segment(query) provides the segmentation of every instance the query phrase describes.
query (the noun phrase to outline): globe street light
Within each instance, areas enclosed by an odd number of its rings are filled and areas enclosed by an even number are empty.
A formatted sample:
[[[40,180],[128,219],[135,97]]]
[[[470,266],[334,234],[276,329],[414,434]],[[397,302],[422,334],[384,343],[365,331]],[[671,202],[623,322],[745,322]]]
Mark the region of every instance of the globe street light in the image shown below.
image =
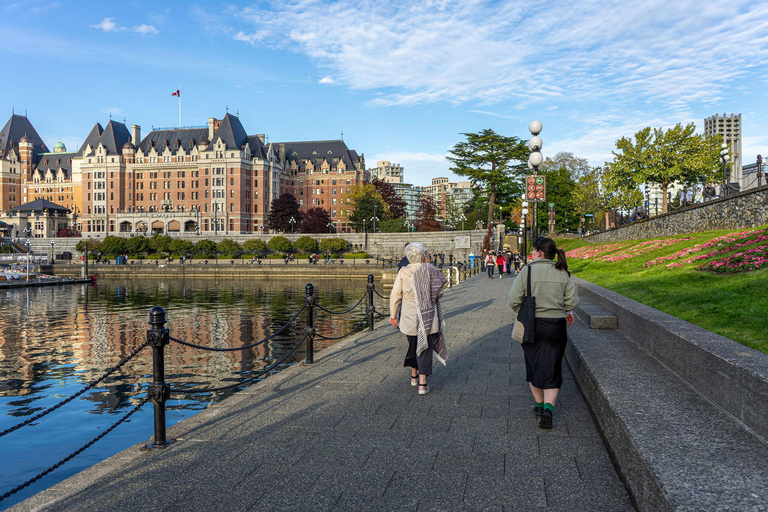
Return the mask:
[[[464,222],[466,219],[465,215],[462,212],[458,218],[459,221],[461,221],[462,228],[461,229],[463,232],[464,228]]]
[[[332,233],[332,228],[333,230],[334,225],[333,221],[330,221],[327,225],[327,226],[329,229],[329,234]]]
[[[371,220],[373,228],[373,233],[376,233],[376,221],[380,220],[375,215],[369,220]]]
[[[536,119],[529,124],[529,130],[532,135],[529,141],[529,150],[531,151],[528,162],[530,168],[532,168],[534,177],[538,174],[538,167],[543,163],[543,157],[540,151],[543,147],[543,141],[539,135],[543,128],[541,122]],[[532,230],[532,236],[535,241],[537,236],[538,218],[537,220],[538,201],[535,201],[533,207]]]
[[[721,147],[720,158],[723,165],[723,175],[724,183],[723,196],[726,196],[728,194],[729,180],[727,165],[729,152],[727,143],[723,143]]]
[[[293,235],[294,231],[294,226],[296,222],[296,219],[293,217],[292,216],[289,220],[289,222],[291,225],[291,232]]]

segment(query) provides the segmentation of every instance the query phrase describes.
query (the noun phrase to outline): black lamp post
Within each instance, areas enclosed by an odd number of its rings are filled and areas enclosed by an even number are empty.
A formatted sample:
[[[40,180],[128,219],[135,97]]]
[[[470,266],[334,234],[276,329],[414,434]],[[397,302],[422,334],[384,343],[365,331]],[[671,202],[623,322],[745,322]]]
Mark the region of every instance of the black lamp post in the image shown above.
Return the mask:
[[[332,230],[334,226],[334,224],[331,220],[327,225],[327,226],[329,229],[329,234],[332,233]]]
[[[54,264],[54,253],[55,241],[52,240],[50,243],[51,247],[51,264]]]
[[[526,221],[528,213],[528,202],[525,200],[523,200],[521,214],[522,212],[521,222],[522,226],[523,248],[522,254],[523,256],[523,264],[527,264],[527,236]]]
[[[729,181],[728,170],[727,165],[729,152],[727,143],[723,143],[721,147],[720,158],[723,165],[723,177],[724,183],[723,196],[726,196],[728,193]]]
[[[529,156],[529,163],[535,177],[538,173],[538,168],[543,161],[543,157],[540,151],[543,146],[543,142],[539,134],[542,130],[542,125],[540,121],[536,120],[529,123],[529,130],[532,135],[529,141],[529,149],[531,152]],[[533,207],[532,226],[532,235],[534,241],[537,237],[538,224],[537,209],[538,201],[534,201]]]
[[[761,186],[761,182],[762,168],[765,162],[764,158],[759,154],[757,156],[757,186],[759,187]]]
[[[291,224],[291,232],[293,235],[294,231],[294,226],[296,222],[296,219],[293,217],[291,217],[288,222]]]

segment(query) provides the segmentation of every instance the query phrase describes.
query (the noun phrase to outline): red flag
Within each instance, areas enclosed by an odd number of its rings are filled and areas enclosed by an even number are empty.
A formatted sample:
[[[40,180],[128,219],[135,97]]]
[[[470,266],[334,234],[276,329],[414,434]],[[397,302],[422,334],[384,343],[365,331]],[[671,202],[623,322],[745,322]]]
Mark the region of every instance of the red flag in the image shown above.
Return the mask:
[[[180,97],[180,90],[178,90],[174,92],[173,91],[172,96],[174,96]]]

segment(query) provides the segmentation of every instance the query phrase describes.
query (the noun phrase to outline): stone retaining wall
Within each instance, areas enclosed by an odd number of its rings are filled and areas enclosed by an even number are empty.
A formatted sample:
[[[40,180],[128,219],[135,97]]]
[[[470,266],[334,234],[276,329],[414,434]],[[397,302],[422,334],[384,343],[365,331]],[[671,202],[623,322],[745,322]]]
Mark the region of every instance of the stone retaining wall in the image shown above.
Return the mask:
[[[589,243],[602,243],[644,239],[720,229],[739,229],[756,227],[768,223],[768,186],[761,187],[727,197],[694,205],[687,208],[654,217],[584,237]]]

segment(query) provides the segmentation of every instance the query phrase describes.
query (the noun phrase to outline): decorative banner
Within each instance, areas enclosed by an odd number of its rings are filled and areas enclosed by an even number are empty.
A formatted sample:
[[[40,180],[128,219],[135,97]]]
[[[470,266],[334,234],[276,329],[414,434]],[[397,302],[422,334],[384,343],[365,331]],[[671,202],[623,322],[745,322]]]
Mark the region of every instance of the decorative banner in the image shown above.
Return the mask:
[[[526,177],[526,193],[525,191],[526,200],[530,202],[546,202],[546,177],[542,175],[531,175]]]

